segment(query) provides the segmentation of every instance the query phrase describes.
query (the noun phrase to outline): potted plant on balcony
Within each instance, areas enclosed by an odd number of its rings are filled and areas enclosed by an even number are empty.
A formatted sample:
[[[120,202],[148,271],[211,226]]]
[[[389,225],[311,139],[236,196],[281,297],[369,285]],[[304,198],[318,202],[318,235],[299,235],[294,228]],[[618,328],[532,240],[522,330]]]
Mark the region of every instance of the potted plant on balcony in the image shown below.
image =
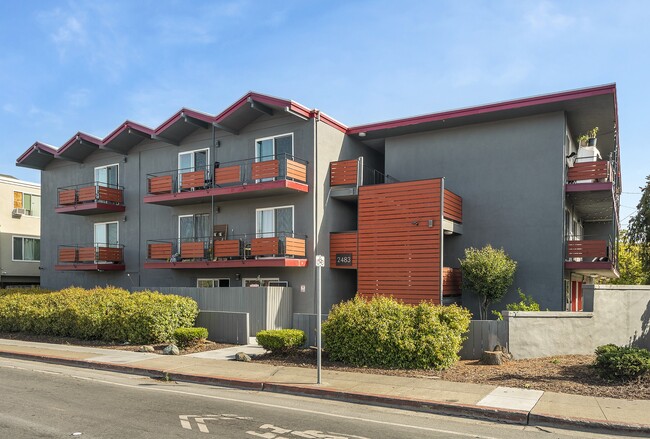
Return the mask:
[[[596,146],[597,140],[597,135],[599,128],[595,127],[581,135],[577,139],[580,146]]]

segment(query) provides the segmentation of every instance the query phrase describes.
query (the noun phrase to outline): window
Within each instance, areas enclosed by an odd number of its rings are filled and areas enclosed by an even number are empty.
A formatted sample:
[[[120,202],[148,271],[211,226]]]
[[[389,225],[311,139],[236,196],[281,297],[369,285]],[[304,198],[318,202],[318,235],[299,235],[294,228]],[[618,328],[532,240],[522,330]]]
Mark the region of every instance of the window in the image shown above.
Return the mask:
[[[198,278],[197,281],[197,288],[211,288],[220,287],[218,288],[226,287],[230,287],[230,278],[220,278],[210,279]]]
[[[277,283],[279,280],[279,278],[256,278],[243,278],[243,287],[267,287],[271,283]]]
[[[119,247],[119,222],[107,222],[105,223],[96,223],[94,226],[94,245],[98,247]]]
[[[202,150],[197,150],[179,153],[178,158],[178,185],[179,191],[182,186],[182,177],[184,173],[199,171],[204,171],[205,175],[205,179],[209,179],[209,168],[208,164],[210,160],[209,155],[209,149],[200,149]]]
[[[14,236],[13,239],[13,261],[40,261],[40,239],[28,237]]]
[[[294,229],[293,218],[293,206],[283,206],[281,207],[258,209],[256,211],[256,235],[258,238],[267,237],[281,237],[292,234]]]
[[[211,231],[210,229],[211,223],[209,214],[196,214],[194,215],[185,215],[179,216],[178,235],[179,242],[196,242],[203,241],[208,249],[211,238]]]
[[[41,203],[41,199],[40,195],[25,193],[17,191],[14,191],[14,208],[21,208],[25,210],[25,215],[40,217]]]
[[[260,162],[279,159],[279,176],[286,176],[286,158],[293,159],[293,133],[290,133],[272,137],[259,139],[256,140],[256,150],[255,161]],[[264,179],[261,181],[268,181],[271,179]]]
[[[109,165],[95,168],[95,182],[97,186],[117,188],[119,184],[119,164],[113,164]]]

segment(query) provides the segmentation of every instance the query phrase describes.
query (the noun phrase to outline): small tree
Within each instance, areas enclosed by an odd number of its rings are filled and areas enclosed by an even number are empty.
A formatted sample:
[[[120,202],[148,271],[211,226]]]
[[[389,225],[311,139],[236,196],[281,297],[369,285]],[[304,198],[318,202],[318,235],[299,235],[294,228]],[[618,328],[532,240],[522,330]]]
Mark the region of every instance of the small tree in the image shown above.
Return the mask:
[[[480,314],[481,321],[486,318],[490,304],[499,300],[504,296],[514,280],[517,263],[508,256],[503,249],[494,249],[489,244],[481,249],[469,248],[465,250],[465,259],[460,260],[462,275],[463,290],[470,290],[479,296]]]
[[[619,243],[618,250],[618,265],[620,276],[619,278],[612,279],[607,283],[622,285],[640,285],[650,283],[650,274],[644,271],[642,266],[639,246],[633,243],[629,243],[622,239]],[[625,232],[620,233],[624,236]]]
[[[641,198],[637,207],[637,212],[630,220],[628,229],[625,235],[627,243],[638,245],[642,269],[646,273],[650,273],[650,176],[646,176],[646,186],[641,188]]]

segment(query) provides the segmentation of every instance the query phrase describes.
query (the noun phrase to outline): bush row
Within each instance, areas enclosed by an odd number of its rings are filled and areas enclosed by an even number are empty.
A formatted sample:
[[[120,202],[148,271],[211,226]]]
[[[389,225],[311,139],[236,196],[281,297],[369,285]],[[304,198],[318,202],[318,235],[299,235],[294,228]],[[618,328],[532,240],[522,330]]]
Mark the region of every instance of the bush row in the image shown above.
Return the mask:
[[[199,310],[196,302],[189,298],[148,291],[133,293],[114,287],[87,289],[72,287],[55,292],[47,293],[32,291],[15,290],[0,296],[0,331],[13,332],[19,331],[42,335],[65,336],[86,339],[97,339],[120,342],[141,343],[155,343],[171,340],[176,328],[192,326]]]
[[[174,332],[173,337],[178,347],[183,348],[196,344],[202,341],[206,340],[209,334],[207,328],[201,327],[179,327]]]
[[[650,372],[650,351],[640,348],[622,346],[620,347],[613,344],[600,346],[595,350],[596,358],[594,366],[598,374],[603,378],[609,380],[617,380],[624,381],[629,380]]]
[[[439,306],[424,302],[416,306],[405,305],[391,298],[378,296],[368,301],[358,297],[350,301],[335,305],[323,325],[324,347],[331,359],[359,366],[398,368],[442,369],[451,366],[457,361],[464,337],[469,327],[471,315],[469,311],[456,305],[448,306]]]

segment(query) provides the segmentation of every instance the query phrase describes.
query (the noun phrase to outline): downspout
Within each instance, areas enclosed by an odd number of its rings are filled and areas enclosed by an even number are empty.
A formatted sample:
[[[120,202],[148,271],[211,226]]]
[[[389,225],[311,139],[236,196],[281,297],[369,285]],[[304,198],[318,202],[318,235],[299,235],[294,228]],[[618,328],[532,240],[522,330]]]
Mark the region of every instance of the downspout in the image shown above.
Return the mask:
[[[213,188],[215,184],[215,168],[213,163],[216,163],[216,144],[215,140],[216,136],[215,129],[216,129],[214,125],[211,125],[212,134],[211,135],[212,145],[211,143],[212,153],[212,160],[208,164],[211,175],[212,184]],[[214,191],[211,191],[211,223],[212,227],[209,233],[209,245],[214,251],[214,243],[212,242],[214,230],[215,221],[214,214]]]
[[[313,214],[314,218],[313,225],[313,253],[314,257],[313,276],[314,295],[316,293],[317,285],[317,268],[315,265],[315,257],[318,253],[318,213],[319,211],[318,206],[319,200],[318,196],[319,192],[318,173],[318,167],[319,163],[318,158],[317,144],[318,134],[318,122],[320,122],[320,112],[318,109],[314,109],[313,148],[313,161],[314,201]],[[314,299],[314,304],[315,308],[313,312],[317,313],[316,304]],[[320,319],[319,314],[315,318]]]
[[[444,260],[444,204],[445,182],[445,177],[441,177],[441,182],[440,212],[439,222],[440,220],[440,256],[439,279],[439,300],[440,305],[443,305],[443,290],[444,286],[443,282]]]

